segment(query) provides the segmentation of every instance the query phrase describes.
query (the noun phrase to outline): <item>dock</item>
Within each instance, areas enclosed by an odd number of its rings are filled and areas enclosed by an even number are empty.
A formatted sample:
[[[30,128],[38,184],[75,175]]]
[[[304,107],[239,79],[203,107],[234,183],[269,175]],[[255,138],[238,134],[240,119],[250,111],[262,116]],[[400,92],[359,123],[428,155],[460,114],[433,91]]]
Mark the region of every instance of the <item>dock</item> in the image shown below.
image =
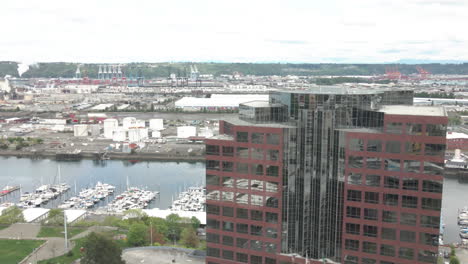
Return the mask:
[[[16,191],[20,190],[20,186],[7,186],[1,191],[0,192],[0,197],[2,197],[12,193]]]

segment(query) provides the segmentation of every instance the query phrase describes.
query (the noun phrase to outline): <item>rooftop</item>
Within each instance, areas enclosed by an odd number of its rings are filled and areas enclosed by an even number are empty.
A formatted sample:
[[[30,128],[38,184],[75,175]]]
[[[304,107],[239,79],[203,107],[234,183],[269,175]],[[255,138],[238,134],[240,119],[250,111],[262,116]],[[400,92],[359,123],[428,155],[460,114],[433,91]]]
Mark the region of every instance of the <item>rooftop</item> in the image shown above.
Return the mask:
[[[369,89],[369,87],[353,88],[342,86],[321,86],[317,87],[309,88],[302,90],[281,90],[278,92],[285,93],[308,94],[338,94],[342,95],[349,94],[378,94],[383,93],[384,90],[380,89]]]
[[[447,116],[447,115],[443,107],[429,106],[418,106],[396,105],[385,105],[385,106],[380,107],[379,112],[384,112],[385,114],[394,115],[407,115],[430,116],[438,116],[442,117]]]
[[[245,126],[264,127],[283,128],[294,128],[295,126],[288,123],[257,123],[245,121],[240,119],[236,117],[230,117],[223,120],[234,125],[241,126]]]

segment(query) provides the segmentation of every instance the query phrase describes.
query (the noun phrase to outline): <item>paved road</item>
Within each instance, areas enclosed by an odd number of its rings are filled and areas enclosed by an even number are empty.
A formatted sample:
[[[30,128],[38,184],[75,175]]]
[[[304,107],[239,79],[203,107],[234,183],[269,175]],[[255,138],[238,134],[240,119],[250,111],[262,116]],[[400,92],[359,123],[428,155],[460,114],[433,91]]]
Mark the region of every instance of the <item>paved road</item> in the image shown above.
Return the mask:
[[[7,228],[0,231],[0,238],[15,239],[21,239],[36,238],[39,231],[41,227],[40,224],[39,224],[38,224],[16,223]]]

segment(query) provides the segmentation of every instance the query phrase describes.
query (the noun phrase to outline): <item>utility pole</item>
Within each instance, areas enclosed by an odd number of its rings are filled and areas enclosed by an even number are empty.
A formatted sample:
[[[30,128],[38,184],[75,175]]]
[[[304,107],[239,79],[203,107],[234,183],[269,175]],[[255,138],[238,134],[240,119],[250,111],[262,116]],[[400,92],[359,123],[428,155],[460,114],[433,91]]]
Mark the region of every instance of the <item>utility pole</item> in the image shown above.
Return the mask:
[[[65,249],[68,253],[68,241],[67,226],[67,219],[66,214],[64,209],[64,228],[65,244]]]
[[[150,222],[150,236],[151,246],[153,246],[153,233],[152,226],[152,222]]]

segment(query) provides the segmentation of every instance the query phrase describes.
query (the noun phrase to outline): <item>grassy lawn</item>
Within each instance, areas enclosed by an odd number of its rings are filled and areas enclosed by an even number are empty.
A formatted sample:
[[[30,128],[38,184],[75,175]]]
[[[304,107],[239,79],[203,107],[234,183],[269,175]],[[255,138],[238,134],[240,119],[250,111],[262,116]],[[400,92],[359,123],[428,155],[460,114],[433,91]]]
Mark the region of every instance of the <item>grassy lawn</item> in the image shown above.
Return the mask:
[[[5,264],[14,264],[18,263],[35,249],[46,241],[34,240],[12,240],[0,239],[0,263]]]
[[[71,252],[72,252],[70,255],[70,253],[57,257],[46,260],[40,261],[37,263],[42,264],[69,264],[81,257],[81,254],[80,249],[82,246],[84,242],[85,238],[81,238],[73,241],[75,244]],[[0,263],[4,263],[2,262],[0,262]]]
[[[0,225],[0,230],[1,230],[5,229],[9,227],[9,225]]]
[[[63,227],[50,227],[42,226],[37,236],[38,237],[64,237],[64,231]],[[67,231],[68,231],[68,238],[71,238],[76,235],[86,230],[86,228],[78,228],[74,227],[70,228],[70,226]]]

